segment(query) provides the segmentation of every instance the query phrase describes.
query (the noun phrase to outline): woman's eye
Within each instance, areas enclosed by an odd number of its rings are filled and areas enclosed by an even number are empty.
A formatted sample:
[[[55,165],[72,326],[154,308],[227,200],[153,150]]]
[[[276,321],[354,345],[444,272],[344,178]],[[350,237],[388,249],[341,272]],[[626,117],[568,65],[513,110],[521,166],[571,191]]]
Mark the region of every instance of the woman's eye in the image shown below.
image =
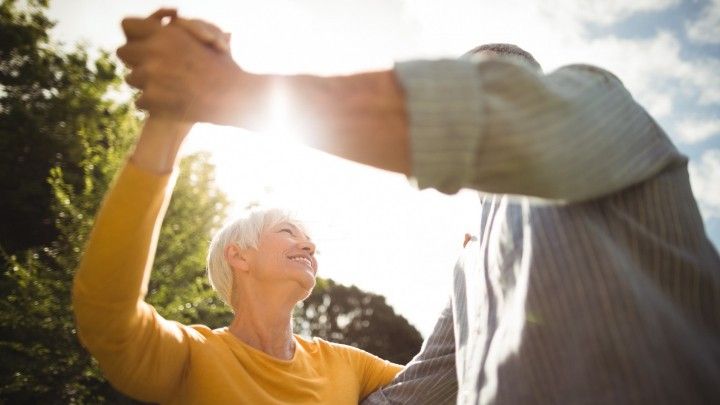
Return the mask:
[[[284,228],[280,230],[282,232],[286,232],[291,235],[294,235],[292,230],[288,228]]]

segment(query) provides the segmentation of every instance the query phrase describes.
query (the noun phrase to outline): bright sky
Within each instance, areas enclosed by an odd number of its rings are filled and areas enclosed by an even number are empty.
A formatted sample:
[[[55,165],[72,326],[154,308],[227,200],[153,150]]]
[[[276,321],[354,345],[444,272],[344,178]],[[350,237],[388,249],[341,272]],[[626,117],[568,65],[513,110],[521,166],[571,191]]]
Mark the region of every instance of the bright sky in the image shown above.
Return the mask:
[[[490,42],[514,42],[534,54],[547,72],[568,63],[585,62],[613,70],[670,135],[681,151],[690,157],[691,181],[710,235],[716,246],[720,246],[720,23],[720,0],[442,0],[354,0],[172,1],[126,0],[118,3],[92,0],[56,0],[52,2],[50,16],[58,22],[54,37],[70,45],[82,40],[87,45],[113,50],[124,42],[118,23],[126,15],[146,15],[163,5],[177,7],[184,16],[206,19],[233,33],[233,55],[242,67],[253,72],[334,74],[388,67],[395,60],[454,57],[479,44]],[[186,146],[186,151],[211,150],[217,167],[217,182],[235,202],[236,213],[250,202],[275,202],[294,209],[308,222],[319,247],[320,275],[385,295],[389,303],[427,336],[449,293],[453,265],[466,231],[475,231],[477,199],[471,191],[448,197],[433,190],[415,191],[402,176],[351,163],[288,142],[293,130],[279,126],[280,135],[270,136],[208,125],[197,125]]]

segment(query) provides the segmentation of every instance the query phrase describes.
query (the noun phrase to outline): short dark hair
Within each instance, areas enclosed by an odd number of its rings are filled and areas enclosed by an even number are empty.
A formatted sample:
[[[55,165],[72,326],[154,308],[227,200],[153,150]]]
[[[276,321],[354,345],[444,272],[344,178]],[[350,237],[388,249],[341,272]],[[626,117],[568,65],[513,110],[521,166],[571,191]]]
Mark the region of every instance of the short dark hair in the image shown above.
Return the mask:
[[[539,70],[542,70],[541,66],[531,54],[523,49],[514,44],[500,43],[492,43],[488,44],[484,44],[476,47],[465,53],[463,56],[469,56],[486,52],[490,52],[502,55],[508,55],[521,58]]]

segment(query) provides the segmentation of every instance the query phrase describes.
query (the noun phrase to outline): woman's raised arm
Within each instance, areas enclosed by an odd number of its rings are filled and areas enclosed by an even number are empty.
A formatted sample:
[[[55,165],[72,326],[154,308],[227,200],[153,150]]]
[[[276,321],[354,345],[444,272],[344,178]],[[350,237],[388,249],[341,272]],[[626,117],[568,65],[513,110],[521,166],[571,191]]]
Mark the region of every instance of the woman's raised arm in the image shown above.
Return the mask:
[[[191,124],[151,118],[146,123],[132,155],[111,186],[98,213],[74,281],[73,304],[79,336],[82,342],[99,362],[104,374],[118,389],[139,399],[161,403],[179,385],[188,357],[189,340],[194,335],[192,330],[177,323],[165,320],[144,300],[160,227],[170,196],[174,180],[173,172],[179,148]]]

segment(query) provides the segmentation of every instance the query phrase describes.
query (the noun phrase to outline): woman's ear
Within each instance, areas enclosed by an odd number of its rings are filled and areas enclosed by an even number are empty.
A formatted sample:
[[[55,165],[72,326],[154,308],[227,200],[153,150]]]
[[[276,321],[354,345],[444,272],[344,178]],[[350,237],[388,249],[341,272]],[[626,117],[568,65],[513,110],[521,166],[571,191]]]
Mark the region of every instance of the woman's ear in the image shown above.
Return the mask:
[[[224,254],[225,258],[233,270],[245,271],[245,272],[249,271],[250,267],[248,260],[248,251],[240,248],[240,247],[233,243],[225,247]]]

